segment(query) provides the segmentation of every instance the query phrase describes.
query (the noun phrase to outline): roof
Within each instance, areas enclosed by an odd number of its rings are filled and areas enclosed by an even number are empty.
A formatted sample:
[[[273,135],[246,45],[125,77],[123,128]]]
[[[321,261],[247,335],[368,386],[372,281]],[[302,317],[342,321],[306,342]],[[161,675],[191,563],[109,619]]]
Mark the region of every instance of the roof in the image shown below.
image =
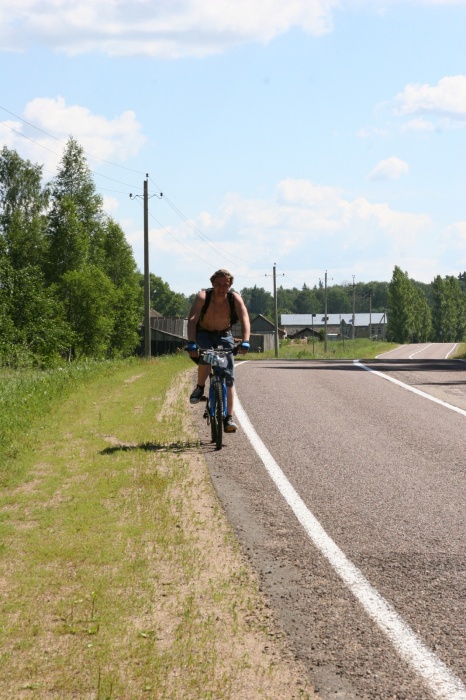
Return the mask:
[[[281,325],[285,327],[288,326],[306,326],[312,328],[312,325],[317,326],[325,326],[324,313],[314,315],[314,319],[312,314],[281,314]],[[387,322],[387,317],[385,312],[372,312],[372,314],[366,313],[359,313],[355,314],[355,327],[368,326],[370,322],[374,325],[380,325]],[[343,314],[327,314],[327,325],[338,326],[343,321],[351,326],[353,317],[352,313],[345,313]]]
[[[264,316],[265,315],[259,314],[258,314],[250,321],[251,325],[258,322],[264,323],[266,325],[272,328],[275,328],[275,324]]]

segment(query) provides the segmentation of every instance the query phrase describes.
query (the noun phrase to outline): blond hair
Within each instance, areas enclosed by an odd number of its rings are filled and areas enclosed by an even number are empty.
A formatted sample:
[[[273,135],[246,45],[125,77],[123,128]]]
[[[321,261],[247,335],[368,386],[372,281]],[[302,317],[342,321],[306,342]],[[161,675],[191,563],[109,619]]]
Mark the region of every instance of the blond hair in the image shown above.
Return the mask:
[[[227,270],[225,269],[219,269],[211,276],[210,281],[213,285],[215,279],[219,277],[225,277],[229,279],[230,285],[230,287],[233,283],[234,279],[233,275]]]

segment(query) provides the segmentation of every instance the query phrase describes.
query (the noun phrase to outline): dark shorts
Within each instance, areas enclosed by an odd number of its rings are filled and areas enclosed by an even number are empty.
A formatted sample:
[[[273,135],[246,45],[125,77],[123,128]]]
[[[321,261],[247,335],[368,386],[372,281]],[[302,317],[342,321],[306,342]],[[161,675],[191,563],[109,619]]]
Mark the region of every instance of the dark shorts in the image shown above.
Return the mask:
[[[202,329],[198,329],[196,336],[196,342],[199,347],[203,349],[217,349],[221,346],[225,349],[229,349],[234,347],[234,341],[233,337],[229,331],[217,332],[209,331]],[[226,385],[230,387],[234,385],[234,360],[233,355],[228,355],[228,366],[224,371]]]

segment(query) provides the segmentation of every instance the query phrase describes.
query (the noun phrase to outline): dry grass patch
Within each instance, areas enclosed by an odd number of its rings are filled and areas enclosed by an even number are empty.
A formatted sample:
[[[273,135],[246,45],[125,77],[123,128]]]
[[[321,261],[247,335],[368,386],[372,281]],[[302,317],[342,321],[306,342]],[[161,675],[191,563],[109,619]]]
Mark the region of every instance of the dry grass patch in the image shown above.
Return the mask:
[[[183,359],[142,361],[135,372],[134,364],[83,386],[59,407],[33,452],[24,453],[26,483],[5,490],[2,529],[2,564],[0,621],[3,633],[0,661],[0,698],[125,700],[145,698],[171,700],[284,698],[313,697],[304,676],[274,636],[273,621],[259,593],[255,577],[242,558],[216,500],[186,409],[187,380]]]

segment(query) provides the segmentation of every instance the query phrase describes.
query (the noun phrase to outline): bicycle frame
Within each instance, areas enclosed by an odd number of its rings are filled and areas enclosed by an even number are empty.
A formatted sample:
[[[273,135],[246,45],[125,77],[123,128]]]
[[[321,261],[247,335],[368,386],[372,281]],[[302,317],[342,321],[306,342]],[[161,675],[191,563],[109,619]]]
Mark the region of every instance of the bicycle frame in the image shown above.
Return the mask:
[[[200,352],[200,361],[204,364],[210,364],[211,368],[209,378],[210,382],[206,408],[204,415],[210,425],[211,429],[212,442],[216,442],[216,448],[221,450],[223,438],[223,420],[227,415],[227,390],[224,371],[228,365],[228,355],[236,354],[235,349],[224,350],[220,349],[204,350]]]
[[[212,419],[215,415],[215,384],[220,382],[222,386],[223,408],[223,417],[226,417],[227,413],[227,392],[226,387],[225,378],[218,373],[211,372],[209,379],[210,379],[209,396],[207,404],[207,408]]]

